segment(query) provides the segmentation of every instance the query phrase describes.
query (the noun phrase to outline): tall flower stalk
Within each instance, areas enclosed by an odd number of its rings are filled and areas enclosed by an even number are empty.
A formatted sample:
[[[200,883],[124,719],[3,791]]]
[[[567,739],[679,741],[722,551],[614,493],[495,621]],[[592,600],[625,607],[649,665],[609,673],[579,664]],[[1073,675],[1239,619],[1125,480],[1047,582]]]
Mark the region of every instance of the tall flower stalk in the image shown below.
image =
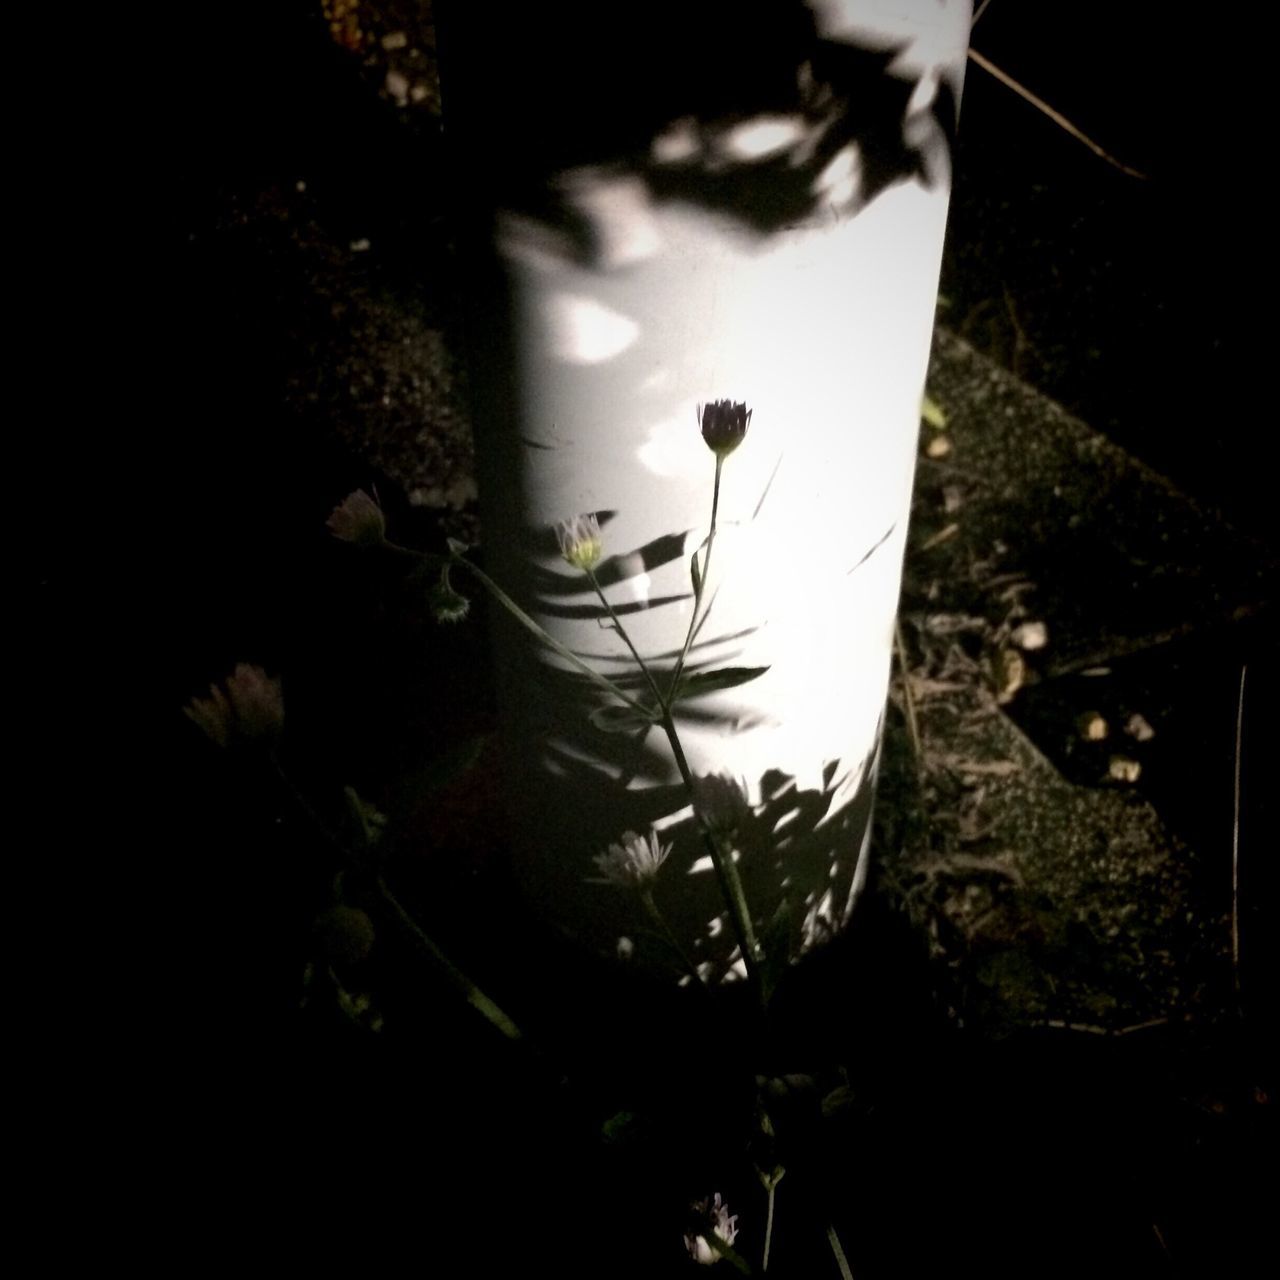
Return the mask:
[[[658,724],[662,728],[706,844],[748,976],[763,1001],[765,994],[760,966],[762,956],[744,889],[734,859],[733,841],[710,823],[697,802],[695,779],[676,727],[674,708],[681,696],[688,696],[684,671],[693,642],[706,617],[704,602],[715,538],[724,461],[744,440],[752,412],[745,404],[725,399],[699,406],[697,416],[703,437],[714,456],[714,475],[708,536],[691,560],[693,607],[679,655],[665,689],[631,638],[596,573],[605,552],[598,519],[593,513],[580,514],[560,522],[555,529],[561,555],[569,565],[585,574],[613,628],[625,645],[647,685],[652,702],[649,706],[594,669],[552,636],[464,554],[466,548],[451,542],[452,558],[467,569],[522,626],[634,713],[628,724]],[[709,687],[726,687],[761,674],[760,669],[725,673],[708,673],[723,680]]]

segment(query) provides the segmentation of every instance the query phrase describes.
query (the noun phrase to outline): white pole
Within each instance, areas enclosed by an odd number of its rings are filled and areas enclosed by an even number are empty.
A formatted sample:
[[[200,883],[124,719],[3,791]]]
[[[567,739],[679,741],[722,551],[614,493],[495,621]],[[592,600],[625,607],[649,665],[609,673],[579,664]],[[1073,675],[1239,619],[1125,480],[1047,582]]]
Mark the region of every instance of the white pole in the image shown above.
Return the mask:
[[[699,430],[699,406],[726,400],[751,410],[746,438],[723,462],[703,624],[688,652],[688,672],[767,667],[757,679],[678,703],[674,722],[692,773],[739,779],[746,797],[732,824],[737,865],[757,932],[784,931],[793,957],[840,929],[865,878],[867,836],[950,181],[950,156],[971,15],[968,0],[821,0],[755,11],[742,5],[615,6],[608,48],[562,15],[513,31],[502,8],[485,28],[474,3],[445,30],[445,121],[462,155],[468,227],[477,235],[473,373],[485,551],[490,572],[557,641],[643,702],[650,688],[586,576],[561,558],[556,524],[587,513],[597,515],[604,549],[597,579],[635,649],[664,689],[677,665],[695,604],[689,562],[708,536],[717,461]],[[552,917],[589,944],[659,970],[672,958],[626,893],[602,883],[597,858],[630,831],[672,847],[654,883],[654,899],[686,954],[712,983],[743,972],[737,940],[662,726],[607,732],[609,697],[560,656],[502,617],[496,628],[518,864],[526,888]]]

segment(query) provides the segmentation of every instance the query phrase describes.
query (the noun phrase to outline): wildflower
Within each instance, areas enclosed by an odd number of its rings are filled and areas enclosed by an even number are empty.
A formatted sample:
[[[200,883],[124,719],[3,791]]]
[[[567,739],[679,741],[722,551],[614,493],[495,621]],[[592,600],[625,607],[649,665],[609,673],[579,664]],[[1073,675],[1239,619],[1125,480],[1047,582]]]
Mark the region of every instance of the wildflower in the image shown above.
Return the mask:
[[[718,1191],[710,1202],[705,1200],[693,1205],[693,1212],[698,1221],[699,1231],[684,1234],[685,1245],[691,1257],[700,1264],[709,1265],[719,1260],[720,1255],[704,1237],[712,1234],[731,1248],[737,1236],[737,1215],[730,1215]]]
[[[604,551],[598,519],[595,514],[583,514],[557,524],[556,528],[561,554],[569,564],[583,571],[589,571],[598,564]]]
[[[620,843],[611,844],[606,852],[595,857],[594,861],[601,874],[599,878],[592,878],[589,882],[608,884],[631,889],[648,889],[672,848],[668,845],[662,845],[653,831],[647,839],[629,830],[622,835]]]
[[[333,509],[325,525],[337,539],[360,546],[377,546],[385,541],[386,526],[384,514],[375,499],[362,488],[349,495]]]
[[[447,563],[442,569],[440,579],[430,592],[430,606],[436,621],[443,623],[455,623],[463,620],[468,616],[470,605],[469,599],[461,595],[453,588],[449,575],[449,567]]]
[[[692,786],[694,809],[706,829],[713,834],[728,838],[736,834],[752,815],[744,783],[725,774],[710,774],[694,777]]]
[[[233,740],[260,741],[271,740],[278,736],[283,724],[284,710],[279,679],[269,678],[261,667],[241,662],[224,682],[224,689],[211,684],[209,698],[193,698],[183,711],[216,745],[227,747]]]
[[[721,459],[733,452],[744,439],[752,413],[744,403],[734,403],[726,399],[698,406],[697,415],[704,440],[710,449]]]

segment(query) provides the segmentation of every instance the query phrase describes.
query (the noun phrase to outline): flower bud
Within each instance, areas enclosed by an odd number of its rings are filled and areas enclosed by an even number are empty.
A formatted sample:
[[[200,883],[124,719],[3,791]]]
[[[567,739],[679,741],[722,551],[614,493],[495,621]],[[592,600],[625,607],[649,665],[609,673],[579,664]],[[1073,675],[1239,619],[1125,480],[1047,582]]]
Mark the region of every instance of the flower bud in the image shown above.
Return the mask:
[[[709,403],[698,407],[698,418],[704,440],[708,446],[720,458],[728,457],[744,439],[752,413],[744,403],[734,403],[727,399]]]
[[[583,571],[592,570],[599,562],[603,553],[603,544],[598,520],[595,514],[583,514],[558,523],[556,530],[562,556],[569,564]]]
[[[224,682],[223,687],[211,685],[209,698],[193,698],[183,711],[217,746],[226,747],[239,740],[254,742],[275,740],[283,728],[284,710],[280,680],[268,677],[261,667],[241,662]]]
[[[385,541],[386,526],[384,514],[376,501],[365,490],[361,489],[350,494],[334,508],[326,522],[326,526],[337,539],[360,546],[377,546]]]

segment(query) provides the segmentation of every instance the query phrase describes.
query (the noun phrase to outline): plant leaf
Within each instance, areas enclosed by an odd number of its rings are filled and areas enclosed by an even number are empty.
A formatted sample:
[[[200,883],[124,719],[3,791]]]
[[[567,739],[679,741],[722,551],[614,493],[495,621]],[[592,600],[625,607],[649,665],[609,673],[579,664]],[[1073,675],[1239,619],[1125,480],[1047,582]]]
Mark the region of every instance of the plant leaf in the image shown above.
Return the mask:
[[[676,689],[674,699],[679,700],[697,697],[744,684],[761,676],[769,670],[769,666],[759,667],[728,667],[710,671],[702,671],[682,676]]]
[[[660,717],[658,713],[646,708],[642,711],[628,705],[612,703],[595,708],[590,714],[590,721],[596,728],[608,733],[628,733],[651,727]]]
[[[690,561],[690,569],[692,584],[696,596],[701,592],[701,573],[698,561],[698,550],[692,554]]]

